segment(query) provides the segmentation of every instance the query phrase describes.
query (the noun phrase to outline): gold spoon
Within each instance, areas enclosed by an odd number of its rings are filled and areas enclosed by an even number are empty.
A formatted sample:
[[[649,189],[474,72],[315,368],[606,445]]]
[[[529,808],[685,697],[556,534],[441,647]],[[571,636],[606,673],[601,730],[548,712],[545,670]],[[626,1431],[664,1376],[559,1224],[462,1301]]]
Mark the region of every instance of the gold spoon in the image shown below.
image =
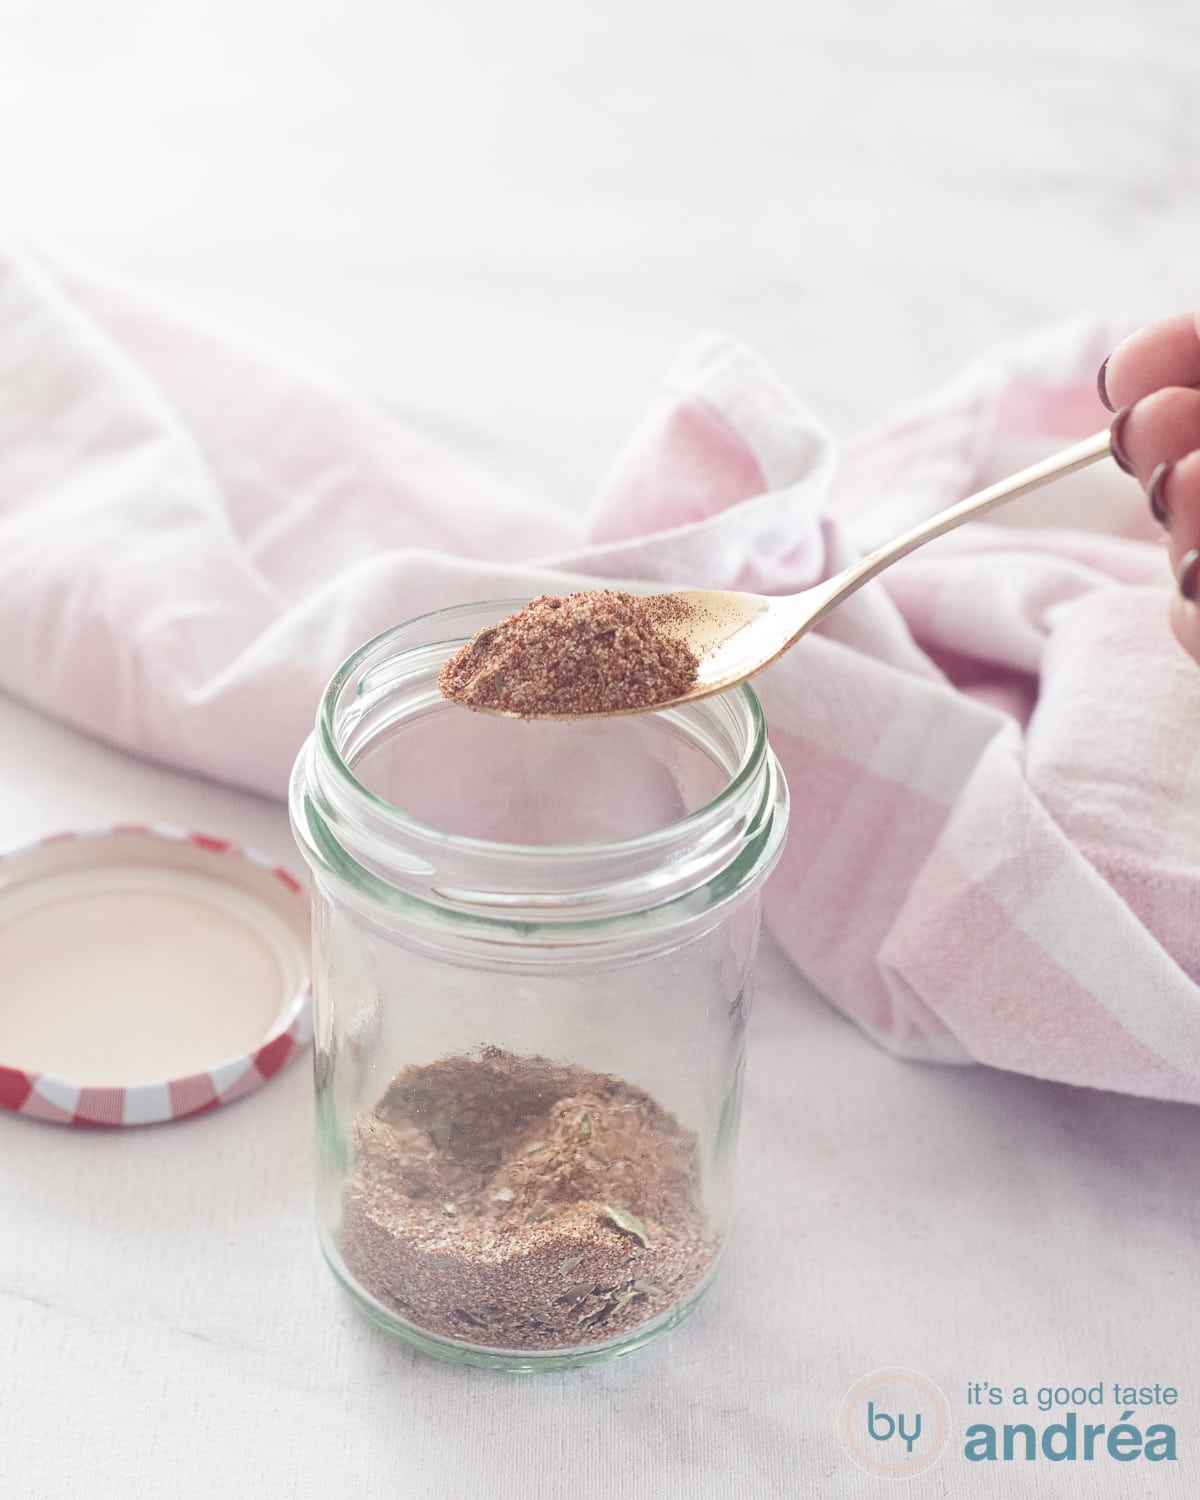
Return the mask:
[[[635,708],[579,714],[523,714],[533,718],[598,718],[677,707],[732,688],[764,669],[810,630],[832,610],[886,568],[928,542],[1022,494],[1101,459],[1111,453],[1110,434],[1107,429],[962,500],[913,527],[830,578],[794,595],[766,596],[730,591],[690,590],[642,597],[671,599],[682,606],[655,618],[657,632],[684,640],[700,660],[697,677],[684,695]],[[505,714],[504,710],[472,704],[486,712]]]

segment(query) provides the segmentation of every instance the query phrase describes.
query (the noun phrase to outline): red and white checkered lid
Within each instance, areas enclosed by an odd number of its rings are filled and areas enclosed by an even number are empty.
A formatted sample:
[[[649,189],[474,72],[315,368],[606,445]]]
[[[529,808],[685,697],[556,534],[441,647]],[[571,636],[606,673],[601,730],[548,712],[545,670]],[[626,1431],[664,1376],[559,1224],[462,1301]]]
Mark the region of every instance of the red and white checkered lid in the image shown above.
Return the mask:
[[[62,833],[0,855],[0,1108],[49,1122],[91,1126],[143,1125],[180,1119],[241,1098],[274,1075],[312,1040],[307,897],[300,883],[270,859],[222,839],[158,824],[114,826]],[[260,1038],[233,1056],[208,1055],[193,982],[191,1017],[171,1014],[179,998],[169,982],[163,984],[162,1034],[170,1056],[186,1061],[175,1076],[146,1079],[144,1064],[132,1064],[125,1079],[111,1055],[120,1051],[122,1014],[112,1024],[85,1009],[91,1001],[112,1006],[112,986],[121,982],[122,963],[111,964],[106,946],[110,941],[135,960],[139,942],[96,901],[130,900],[126,915],[137,916],[139,900],[156,900],[162,893],[185,935],[192,915],[192,963],[198,943],[220,943],[223,932],[254,957],[255,1015],[267,1018]],[[104,1063],[79,1067],[87,1051],[83,1030],[103,1038]],[[71,997],[59,1020],[40,980],[55,967],[53,993]],[[75,1059],[76,1079],[54,1069],[60,1037],[63,1056]],[[72,1035],[71,1015],[89,1021]],[[155,935],[159,948],[169,940],[162,929]],[[91,921],[79,923],[91,900]],[[39,1010],[21,1017],[23,1003]],[[80,1006],[78,984],[88,988]]]

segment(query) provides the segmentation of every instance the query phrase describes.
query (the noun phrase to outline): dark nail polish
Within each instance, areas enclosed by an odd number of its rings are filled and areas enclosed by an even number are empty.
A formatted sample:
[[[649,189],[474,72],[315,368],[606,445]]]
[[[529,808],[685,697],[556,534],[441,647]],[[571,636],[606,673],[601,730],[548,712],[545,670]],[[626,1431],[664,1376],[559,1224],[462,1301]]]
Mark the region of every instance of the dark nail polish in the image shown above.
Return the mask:
[[[1122,443],[1122,436],[1124,427],[1131,410],[1130,405],[1120,409],[1115,415],[1110,427],[1110,441],[1112,457],[1121,469],[1131,475],[1134,471],[1133,466],[1126,455]]]
[[[1100,400],[1110,412],[1115,410],[1108,396],[1106,382],[1106,374],[1108,359],[1106,358],[1099,368],[1097,376],[1097,389]]]
[[[1182,556],[1176,575],[1179,591],[1185,600],[1194,601],[1196,597],[1197,585],[1197,574],[1200,569],[1200,549],[1193,548]]]
[[[1176,465],[1172,462],[1158,464],[1152,474],[1147,489],[1148,501],[1155,520],[1164,527],[1169,527],[1169,511],[1165,495],[1165,489],[1167,478]]]

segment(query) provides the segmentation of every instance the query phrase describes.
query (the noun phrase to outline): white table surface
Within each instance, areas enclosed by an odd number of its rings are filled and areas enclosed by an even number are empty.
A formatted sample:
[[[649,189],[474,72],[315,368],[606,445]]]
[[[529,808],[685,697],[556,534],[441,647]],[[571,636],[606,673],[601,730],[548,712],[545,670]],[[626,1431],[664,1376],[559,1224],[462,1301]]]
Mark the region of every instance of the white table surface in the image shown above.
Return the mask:
[[[722,325],[752,342],[848,437],[988,344],[1080,311],[1162,313],[1195,301],[1200,237],[1200,110],[1194,93],[1200,11],[1182,4],[816,0],[619,0],[405,6],[383,2],[0,0],[0,178],[9,223],[134,277],[222,322],[336,369],[496,471],[582,504],[677,346],[699,326]],[[1200,1112],[976,1071],[899,1064],[861,1038],[768,947],[762,958],[742,1149],[739,1227],[721,1279],[697,1315],[659,1345],[595,1371],[526,1379],[453,1369],[415,1356],[359,1320],[320,1263],[310,1227],[311,1111],[307,1070],[297,1064],[241,1104],[169,1128],[85,1133],[0,1115],[0,1494],[36,1497],[580,1497],[871,1496],[886,1486],[852,1467],[838,1446],[833,1414],[849,1383],[877,1365],[911,1365],[942,1383],[961,1434],[967,1382],[1175,1384],[1178,1464],[967,1464],[956,1441],[939,1469],[886,1492],[920,1496],[1193,1495],[1200,1436],[1200,1350],[1195,1331]],[[282,807],[139,764],[11,702],[0,700],[0,843],[107,819],[165,819],[239,837],[296,865]]]

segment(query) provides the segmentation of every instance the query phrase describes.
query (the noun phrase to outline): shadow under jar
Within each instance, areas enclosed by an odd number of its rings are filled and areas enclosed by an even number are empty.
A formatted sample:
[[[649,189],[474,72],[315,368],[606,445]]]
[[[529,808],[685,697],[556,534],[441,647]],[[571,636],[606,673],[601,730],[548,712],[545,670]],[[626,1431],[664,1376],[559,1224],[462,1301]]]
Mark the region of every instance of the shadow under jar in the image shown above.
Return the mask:
[[[714,1273],[727,1227],[762,885],[780,853],[787,822],[787,793],[753,692],[747,687],[674,711],[572,723],[520,722],[472,713],[440,697],[439,668],[475,632],[520,607],[516,600],[438,611],[383,634],[354,654],[334,676],[292,777],[292,827],[312,872],[319,1231],[333,1273],[373,1319],[427,1352],[461,1362],[520,1371],[585,1364],[629,1351],[680,1321]]]

